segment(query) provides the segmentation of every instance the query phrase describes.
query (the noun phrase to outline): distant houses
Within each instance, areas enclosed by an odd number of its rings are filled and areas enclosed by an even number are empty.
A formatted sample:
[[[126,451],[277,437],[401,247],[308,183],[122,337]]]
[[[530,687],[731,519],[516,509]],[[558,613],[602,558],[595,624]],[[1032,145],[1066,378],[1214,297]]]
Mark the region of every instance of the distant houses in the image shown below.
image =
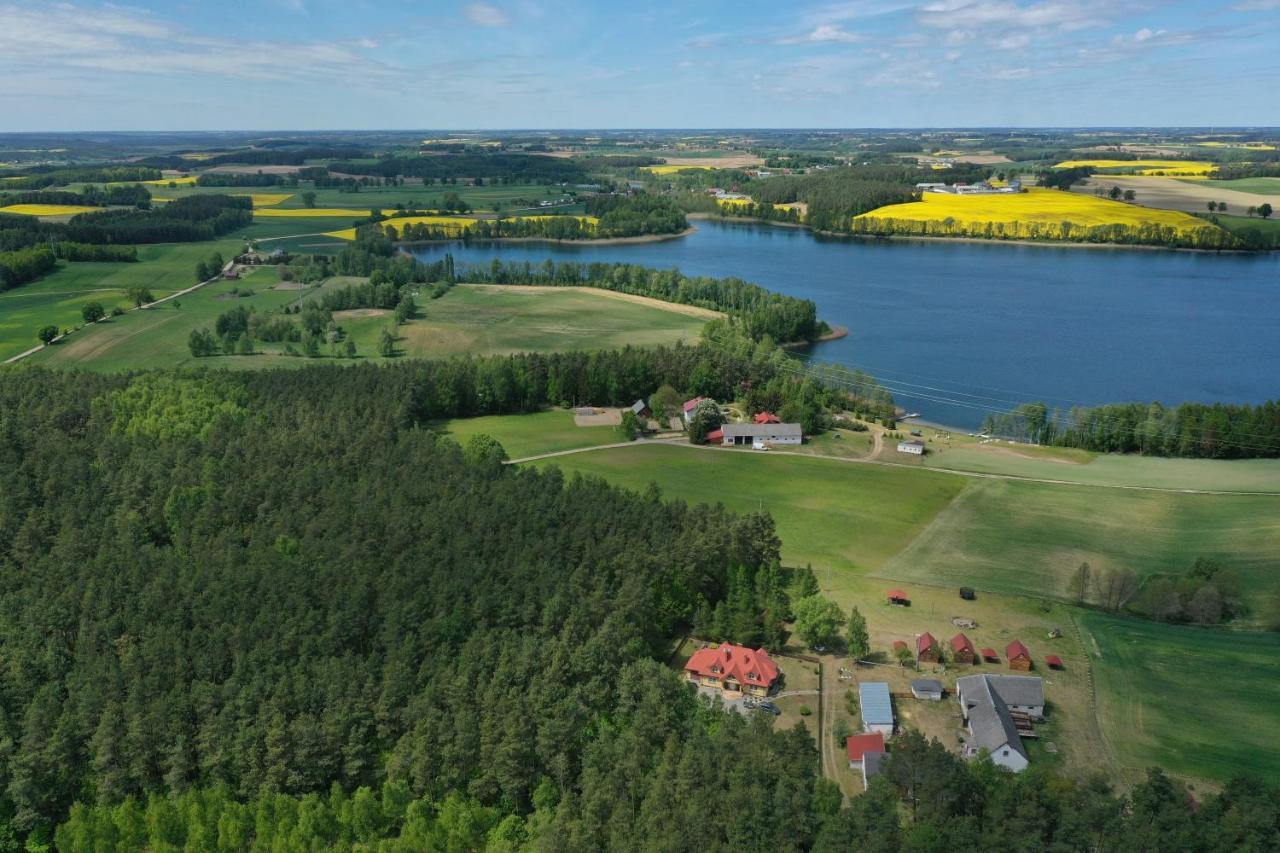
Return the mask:
[[[779,677],[779,668],[763,648],[753,650],[736,644],[723,643],[717,647],[700,649],[694,652],[685,666],[686,678],[697,685],[719,689],[730,694],[742,693],[760,697],[767,695]]]
[[[865,731],[892,737],[894,729],[894,718],[889,687],[886,682],[862,682],[859,686],[859,703]]]
[[[959,678],[956,683],[957,697],[970,739],[964,754],[970,758],[984,750],[989,753],[994,763],[1018,773],[1030,762],[1022,738],[1023,733],[1031,734],[1031,720],[1043,719],[1044,705],[1043,680],[1034,676],[975,675]]]
[[[986,181],[979,182],[974,184],[958,183],[949,185],[945,183],[933,182],[915,184],[917,188],[925,192],[958,195],[1014,194],[1022,191],[1021,181],[1017,178],[1009,181],[1007,185],[998,187]]]

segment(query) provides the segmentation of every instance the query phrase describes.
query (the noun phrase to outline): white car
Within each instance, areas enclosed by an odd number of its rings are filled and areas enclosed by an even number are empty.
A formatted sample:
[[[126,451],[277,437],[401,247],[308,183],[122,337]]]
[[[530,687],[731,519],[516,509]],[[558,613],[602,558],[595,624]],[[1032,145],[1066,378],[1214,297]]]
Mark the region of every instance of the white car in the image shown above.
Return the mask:
[[[752,446],[754,450],[761,451],[767,451],[770,449],[768,445],[764,443],[760,442],[754,442]]]

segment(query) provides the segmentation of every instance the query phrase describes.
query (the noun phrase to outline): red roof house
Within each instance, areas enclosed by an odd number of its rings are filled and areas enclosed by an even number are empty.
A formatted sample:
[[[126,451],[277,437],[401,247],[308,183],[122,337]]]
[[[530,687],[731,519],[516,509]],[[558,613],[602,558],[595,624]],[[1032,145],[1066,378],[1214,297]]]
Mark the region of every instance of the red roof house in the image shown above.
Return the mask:
[[[976,652],[973,645],[967,636],[962,633],[959,633],[949,641],[952,651],[952,658],[956,664],[962,664],[971,665],[976,662]]]
[[[890,604],[903,605],[910,605],[910,600],[906,593],[899,589],[890,589],[887,594],[887,599]]]
[[[988,662],[999,663],[1000,661],[998,654],[993,648],[985,647],[981,651],[982,658]]]
[[[883,734],[879,732],[849,735],[846,739],[846,747],[848,759],[851,767],[857,767],[861,765],[865,755],[872,752],[885,752],[885,747]]]
[[[1028,671],[1032,669],[1032,660],[1029,652],[1025,646],[1019,640],[1015,640],[1007,645],[1005,654],[1008,661],[1009,668],[1017,670]]]
[[[1064,665],[1060,657],[1053,655],[1046,655],[1045,662],[1051,669],[1062,669]]]
[[[925,632],[917,638],[917,658],[919,662],[930,662],[935,663],[939,662],[940,656],[940,651],[938,647],[937,641],[929,632]]]
[[[781,422],[777,415],[769,412],[762,412],[757,413],[754,417],[754,423],[758,425],[777,424],[781,423]]]
[[[696,683],[735,692],[744,692],[762,696],[767,694],[779,675],[778,667],[763,648],[753,650],[743,646],[723,642],[719,647],[700,649],[693,654],[685,666],[687,678]]]
[[[687,419],[695,406],[707,398],[705,397],[699,396],[686,401],[683,405],[683,411]]]

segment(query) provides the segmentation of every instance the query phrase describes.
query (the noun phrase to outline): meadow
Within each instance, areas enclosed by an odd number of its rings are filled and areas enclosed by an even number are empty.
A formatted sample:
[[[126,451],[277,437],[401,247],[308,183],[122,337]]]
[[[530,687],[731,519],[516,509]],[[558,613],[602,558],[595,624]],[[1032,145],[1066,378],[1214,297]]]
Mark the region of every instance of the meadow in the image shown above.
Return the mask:
[[[432,424],[433,429],[452,438],[460,444],[465,444],[473,435],[486,434],[498,438],[511,458],[521,458],[580,447],[607,445],[623,440],[614,426],[579,427],[575,424],[573,411],[565,409],[555,409],[523,415],[507,415],[457,419]]]
[[[1008,226],[1038,225],[1047,230],[1043,236],[1050,236],[1066,223],[1072,225],[1068,238],[1076,236],[1075,230],[1116,225],[1138,228],[1154,226],[1176,230],[1179,235],[1186,236],[1206,230],[1218,230],[1207,222],[1182,212],[1153,209],[1083,194],[1031,187],[1028,191],[1014,194],[954,195],[942,193],[925,193],[920,201],[886,206],[855,217],[855,221],[938,223],[945,230],[952,228],[978,236],[972,229],[989,225],[1007,227],[1002,236],[1018,236],[1006,230]]]
[[[1053,168],[1088,167],[1118,174],[1131,173],[1143,175],[1184,175],[1189,176],[1210,174],[1217,169],[1217,164],[1205,161],[1163,160],[1154,159],[1132,160],[1087,159],[1064,161],[1057,164]]]
[[[114,307],[128,308],[127,291],[135,287],[146,287],[156,299],[195,284],[194,273],[195,264],[215,251],[229,257],[239,251],[243,244],[239,238],[206,243],[158,244],[137,247],[139,259],[136,263],[114,262],[60,262],[57,270],[37,281],[0,294],[0,361],[37,345],[36,329],[50,323],[65,329],[82,324],[81,308],[88,302],[100,302],[108,312]]]
[[[1198,185],[1207,188],[1231,190],[1265,196],[1280,196],[1280,178],[1272,177],[1258,177],[1227,180],[1208,179],[1194,182]]]
[[[1246,768],[1272,783],[1280,781],[1280,751],[1276,739],[1276,708],[1280,706],[1280,677],[1276,677],[1280,653],[1280,635],[1192,628],[1109,616],[1095,612],[1083,612],[1079,619],[1095,662],[1100,719],[1119,764],[1135,771],[1156,763],[1180,775],[1221,780]]]

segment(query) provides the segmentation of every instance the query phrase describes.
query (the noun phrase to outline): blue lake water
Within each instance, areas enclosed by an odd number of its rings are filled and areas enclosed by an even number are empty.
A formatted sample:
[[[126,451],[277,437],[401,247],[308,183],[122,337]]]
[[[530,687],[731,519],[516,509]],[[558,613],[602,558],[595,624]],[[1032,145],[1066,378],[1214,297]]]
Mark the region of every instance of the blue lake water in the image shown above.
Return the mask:
[[[932,241],[870,241],[816,237],[805,230],[762,225],[701,221],[691,236],[661,242],[617,245],[455,244],[419,248],[418,256],[429,261],[451,251],[460,263],[486,263],[494,257],[507,261],[621,261],[716,277],[736,276],[773,290],[816,301],[820,319],[849,328],[848,337],[812,347],[813,357],[866,370],[892,390],[900,405],[932,421],[973,429],[988,413],[1036,399],[1060,408],[1132,400],[1254,402],[1280,397],[1280,255],[1231,255]]]

